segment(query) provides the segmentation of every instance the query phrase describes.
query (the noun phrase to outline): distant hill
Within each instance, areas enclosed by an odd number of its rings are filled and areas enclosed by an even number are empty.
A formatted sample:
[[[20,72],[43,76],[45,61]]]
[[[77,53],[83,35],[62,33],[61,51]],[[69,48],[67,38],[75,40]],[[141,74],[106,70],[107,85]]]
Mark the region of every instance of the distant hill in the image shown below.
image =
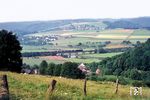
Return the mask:
[[[10,31],[17,32],[15,33],[27,34],[34,33],[42,31],[50,31],[54,29],[58,29],[56,28],[69,24],[73,23],[88,22],[95,22],[98,20],[92,19],[77,19],[75,20],[62,20],[46,21],[37,21],[21,22],[12,22],[0,23],[0,29],[6,29]]]
[[[108,25],[107,28],[112,29],[119,28],[132,29],[137,29],[143,27],[139,24],[136,24],[131,21],[121,20],[113,22],[111,22],[105,21],[104,23]]]
[[[111,29],[114,28],[121,28],[132,29],[143,28],[150,29],[150,17],[139,17],[141,18],[136,18],[124,19],[120,19],[113,22],[107,21],[103,22],[108,25],[108,27],[106,27]]]
[[[52,31],[56,30],[71,29],[77,30],[80,29],[85,30],[83,29],[89,30],[93,29],[97,30],[98,29],[102,29],[106,27],[102,27],[104,26],[108,26],[107,28],[145,28],[150,29],[150,17],[141,17],[139,18],[118,19],[106,19],[74,19],[62,20],[44,21],[38,21],[20,22],[12,22],[0,23],[0,29],[7,29],[7,30],[15,32],[19,34],[27,34],[39,32],[44,31]],[[105,22],[102,24],[97,24],[93,25],[93,23],[98,23],[101,22]],[[88,24],[81,25],[80,23],[88,23]],[[79,23],[75,25],[74,23]],[[73,27],[72,29],[72,25],[74,25]]]
[[[132,23],[140,25],[142,27],[150,27],[150,17],[139,17],[141,18],[136,18],[128,19],[126,20],[131,22],[132,22]]]
[[[70,24],[70,22],[68,21],[63,22],[65,21],[34,21],[32,22],[12,22],[4,23],[0,23],[0,29],[5,29],[16,32],[16,33],[27,34],[36,32],[44,30],[50,30],[52,28],[60,26],[67,24]]]

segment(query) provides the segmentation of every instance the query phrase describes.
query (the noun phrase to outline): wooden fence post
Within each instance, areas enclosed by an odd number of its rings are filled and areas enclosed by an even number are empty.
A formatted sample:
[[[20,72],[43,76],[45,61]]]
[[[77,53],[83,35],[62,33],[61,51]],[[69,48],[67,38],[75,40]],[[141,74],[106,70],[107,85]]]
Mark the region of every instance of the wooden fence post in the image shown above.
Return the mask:
[[[117,77],[116,83],[116,87],[115,94],[117,94],[118,90],[119,81]]]
[[[7,75],[3,75],[1,79],[2,81],[1,86],[3,90],[1,91],[2,93],[0,95],[0,100],[3,99],[1,100],[5,99],[3,100],[9,100],[9,88],[7,79]]]
[[[9,94],[9,90],[7,78],[7,75],[3,75],[2,78],[2,84],[3,88],[7,91],[7,94]]]
[[[55,86],[57,82],[56,80],[52,80],[51,84],[49,88],[51,93],[54,91],[55,87]]]
[[[86,97],[87,93],[86,88],[87,79],[85,77],[84,84],[84,94]]]

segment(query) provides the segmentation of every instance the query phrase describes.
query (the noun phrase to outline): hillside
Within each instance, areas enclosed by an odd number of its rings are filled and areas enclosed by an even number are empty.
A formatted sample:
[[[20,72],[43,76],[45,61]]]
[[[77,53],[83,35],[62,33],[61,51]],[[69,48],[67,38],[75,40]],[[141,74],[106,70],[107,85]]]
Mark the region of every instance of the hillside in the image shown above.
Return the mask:
[[[77,19],[73,20],[67,19],[69,20],[60,20],[44,21],[37,21],[21,22],[6,22],[0,23],[0,29],[4,29],[12,31],[18,33],[24,34],[28,34],[37,32],[46,31],[56,30],[60,28],[58,27],[62,27],[62,26],[74,23],[90,22],[94,22],[98,20],[92,19]]]
[[[138,18],[134,18],[128,19],[127,20],[132,22],[133,23],[141,25],[143,27],[150,27],[150,23],[148,22],[150,22],[150,18],[148,17],[142,17]]]
[[[150,62],[149,64],[150,58],[150,39],[149,39],[144,43],[140,43],[136,45],[136,47],[126,52],[119,55],[115,56],[111,58],[108,58],[102,61],[101,64],[105,70],[105,73],[113,75],[123,76],[136,80],[142,80],[144,84],[147,84],[145,85],[150,86]]]
[[[63,30],[65,29],[70,30],[74,29],[75,30],[98,30],[105,29],[106,26],[108,26],[108,28],[130,28],[128,29],[137,28],[148,28],[149,30],[150,24],[149,25],[150,17],[138,17],[140,18],[135,18],[117,19],[106,19],[108,18],[100,19],[73,19],[61,20],[43,21],[38,21],[20,22],[6,22],[0,23],[0,29],[4,29],[12,31],[17,33],[26,34],[41,32],[54,31]],[[106,24],[102,23],[100,22],[107,22]]]
[[[93,100],[99,100],[103,99],[110,100],[128,100],[126,99],[133,100],[148,100],[149,97],[150,99],[150,89],[148,88],[143,88],[142,92],[142,96],[130,96],[130,86],[119,85],[119,89],[118,94],[114,94],[115,88],[115,83],[107,82],[98,82],[88,81],[87,84],[87,97],[84,97],[83,94],[83,85],[84,81],[82,80],[78,80],[63,78],[47,76],[35,75],[29,75],[19,74],[8,72],[0,72],[0,76],[4,74],[7,74],[8,76],[9,88],[11,96],[11,100],[45,100],[48,95],[46,92],[49,84],[50,84],[51,80],[53,79],[57,80],[56,89],[53,95],[49,96],[50,100]]]
[[[119,28],[132,29],[137,29],[143,27],[138,23],[139,24],[135,23],[131,22],[133,21],[120,20],[119,21],[111,22],[104,22],[109,26],[106,28],[112,29]]]
[[[133,29],[140,29],[138,28],[142,29],[140,28],[150,29],[150,23],[149,25],[150,19],[149,17],[140,17],[138,18],[134,18],[120,19],[117,20],[112,22],[106,20],[105,22],[104,20],[105,25],[106,23],[108,27],[107,28],[113,29],[114,28],[118,28]]]

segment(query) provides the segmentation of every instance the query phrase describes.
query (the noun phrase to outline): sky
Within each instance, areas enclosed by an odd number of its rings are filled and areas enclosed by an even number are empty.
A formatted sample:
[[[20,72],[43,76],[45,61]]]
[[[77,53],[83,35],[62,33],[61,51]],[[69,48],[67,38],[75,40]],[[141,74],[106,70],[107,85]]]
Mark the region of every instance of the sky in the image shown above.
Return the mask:
[[[88,18],[129,18],[145,16],[150,16],[150,0],[0,0],[0,22],[25,21],[45,20],[50,20],[65,19],[69,19]]]

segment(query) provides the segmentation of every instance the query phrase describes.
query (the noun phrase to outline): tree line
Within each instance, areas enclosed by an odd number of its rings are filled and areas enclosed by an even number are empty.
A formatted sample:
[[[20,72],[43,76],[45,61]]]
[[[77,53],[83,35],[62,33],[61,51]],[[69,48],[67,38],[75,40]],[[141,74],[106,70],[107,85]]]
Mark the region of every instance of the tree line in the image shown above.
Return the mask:
[[[82,72],[78,67],[78,64],[73,62],[66,62],[62,64],[58,64],[50,63],[49,64],[44,60],[40,63],[39,67],[37,64],[36,67],[37,68],[38,68],[41,75],[46,75],[57,76],[68,77],[66,78],[80,79],[85,78],[85,74],[83,73]]]
[[[121,76],[129,78],[133,80],[139,80],[145,82],[147,82],[150,86],[150,39],[148,39],[145,43],[141,43],[134,48],[128,51],[116,56],[109,58],[107,58],[98,63],[98,66],[102,69],[103,69],[105,74],[108,75],[112,75]]]

